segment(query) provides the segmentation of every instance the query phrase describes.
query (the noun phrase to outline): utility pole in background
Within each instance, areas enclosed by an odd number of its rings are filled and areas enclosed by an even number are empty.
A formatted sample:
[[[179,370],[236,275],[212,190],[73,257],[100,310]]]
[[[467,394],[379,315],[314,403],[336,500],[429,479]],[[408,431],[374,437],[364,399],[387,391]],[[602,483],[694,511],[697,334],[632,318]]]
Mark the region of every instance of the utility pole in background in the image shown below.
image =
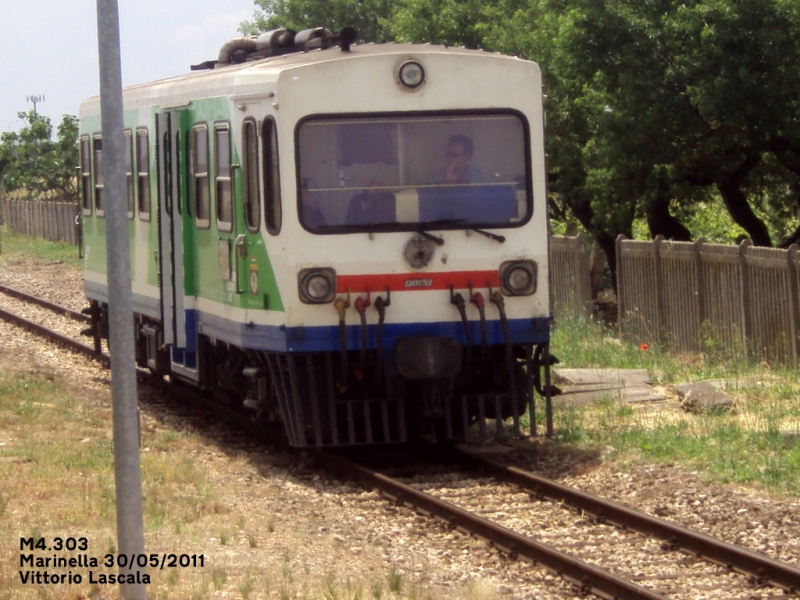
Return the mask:
[[[134,359],[134,340],[130,258],[128,232],[123,113],[118,0],[97,0],[97,12],[102,138],[103,173],[107,202],[105,214],[109,309],[109,340],[111,351],[111,377],[118,550],[116,556],[144,557],[144,544],[141,478],[139,456],[138,409],[137,383]],[[120,592],[124,600],[147,600],[145,583],[120,583]],[[121,575],[133,575],[138,582],[145,570],[137,565],[117,566]]]

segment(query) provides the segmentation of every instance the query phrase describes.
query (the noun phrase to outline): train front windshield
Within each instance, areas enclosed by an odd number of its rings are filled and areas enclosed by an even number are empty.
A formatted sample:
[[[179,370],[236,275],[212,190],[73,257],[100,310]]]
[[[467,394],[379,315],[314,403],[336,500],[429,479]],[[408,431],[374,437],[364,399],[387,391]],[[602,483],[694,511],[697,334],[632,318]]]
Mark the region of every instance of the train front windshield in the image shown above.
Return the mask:
[[[528,129],[523,117],[514,111],[466,115],[353,117],[349,118],[311,118],[300,123],[297,134],[299,216],[302,224],[309,232],[324,233],[431,228],[518,227],[530,218],[532,208]]]

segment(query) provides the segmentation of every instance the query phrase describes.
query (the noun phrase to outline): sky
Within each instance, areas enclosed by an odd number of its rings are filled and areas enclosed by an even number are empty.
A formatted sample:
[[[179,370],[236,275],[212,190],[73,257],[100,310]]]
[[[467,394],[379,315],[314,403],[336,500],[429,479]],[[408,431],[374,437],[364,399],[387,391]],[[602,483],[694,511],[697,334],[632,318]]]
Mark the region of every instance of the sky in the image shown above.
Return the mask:
[[[28,96],[44,96],[44,101],[36,104],[37,112],[50,117],[54,130],[64,114],[77,115],[81,100],[99,93],[96,0],[0,0],[0,128],[0,132],[17,130],[24,124],[16,115],[34,108]],[[256,8],[253,0],[118,0],[120,20],[121,60],[123,87],[189,72],[190,65],[217,58],[220,46],[229,39],[240,36],[239,25],[243,20],[251,20]]]

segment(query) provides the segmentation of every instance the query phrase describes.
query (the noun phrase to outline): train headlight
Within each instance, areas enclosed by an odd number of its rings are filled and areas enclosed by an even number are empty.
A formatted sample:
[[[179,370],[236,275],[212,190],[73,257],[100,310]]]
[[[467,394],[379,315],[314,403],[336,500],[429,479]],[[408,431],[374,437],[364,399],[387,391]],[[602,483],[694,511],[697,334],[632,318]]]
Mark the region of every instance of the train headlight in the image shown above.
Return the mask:
[[[302,302],[312,304],[330,303],[334,299],[336,288],[336,275],[334,270],[329,268],[315,268],[313,269],[302,269],[298,275],[299,293]]]
[[[520,296],[531,295],[536,292],[537,282],[537,264],[533,261],[525,260],[523,261],[508,261],[501,264],[500,269],[500,281],[503,294],[509,296]]]
[[[411,89],[417,89],[425,80],[425,71],[422,65],[415,61],[410,60],[402,63],[399,67],[397,72],[399,81],[404,87]]]

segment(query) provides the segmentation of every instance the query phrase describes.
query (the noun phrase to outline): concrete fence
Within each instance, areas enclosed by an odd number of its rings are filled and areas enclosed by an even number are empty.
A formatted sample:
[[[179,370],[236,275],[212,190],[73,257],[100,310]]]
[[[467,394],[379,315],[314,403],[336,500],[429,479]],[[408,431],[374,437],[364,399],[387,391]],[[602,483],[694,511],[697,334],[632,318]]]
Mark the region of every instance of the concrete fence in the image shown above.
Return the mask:
[[[774,363],[797,365],[800,352],[800,303],[797,296],[800,283],[800,258],[794,245],[787,250],[754,247],[748,239],[736,246],[695,242],[671,242],[659,237],[652,241],[629,240],[622,236],[617,239],[618,289],[618,306],[621,331],[626,338],[637,343],[659,343],[677,351],[701,351],[713,344],[731,348],[745,348],[759,359]]]
[[[2,198],[2,211],[5,222],[12,231],[28,235],[41,237],[54,241],[62,240],[77,246],[79,239],[79,235],[76,217],[79,213],[79,208],[78,204],[50,201],[11,200]]]
[[[581,233],[577,236],[551,236],[549,249],[550,263],[550,287],[552,312],[557,322],[559,315],[582,313],[591,318],[593,308],[590,275],[590,246],[585,235]]]

